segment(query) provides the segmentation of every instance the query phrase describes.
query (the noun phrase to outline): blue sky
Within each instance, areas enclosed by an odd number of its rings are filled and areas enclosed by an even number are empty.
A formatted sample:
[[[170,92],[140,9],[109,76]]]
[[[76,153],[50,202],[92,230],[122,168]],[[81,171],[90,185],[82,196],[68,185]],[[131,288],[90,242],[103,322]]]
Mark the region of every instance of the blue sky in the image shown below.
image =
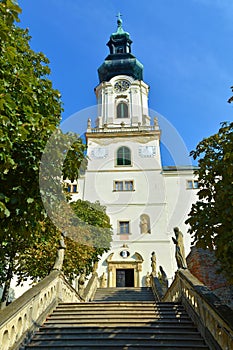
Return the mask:
[[[182,137],[189,151],[195,148],[198,142],[216,132],[222,121],[232,121],[233,106],[227,103],[227,99],[232,95],[230,88],[233,84],[233,49],[232,45],[233,31],[233,0],[147,0],[143,1],[131,0],[85,0],[18,0],[19,4],[22,9],[21,24],[24,28],[28,27],[32,37],[31,46],[35,51],[42,51],[49,59],[52,72],[51,76],[54,86],[61,92],[64,105],[63,119],[67,118],[74,113],[95,104],[94,87],[98,85],[97,68],[101,65],[108,53],[107,42],[111,33],[116,31],[116,14],[120,11],[122,15],[124,29],[129,32],[133,41],[132,52],[144,65],[144,81],[150,85],[149,107],[157,111],[170,121]]]

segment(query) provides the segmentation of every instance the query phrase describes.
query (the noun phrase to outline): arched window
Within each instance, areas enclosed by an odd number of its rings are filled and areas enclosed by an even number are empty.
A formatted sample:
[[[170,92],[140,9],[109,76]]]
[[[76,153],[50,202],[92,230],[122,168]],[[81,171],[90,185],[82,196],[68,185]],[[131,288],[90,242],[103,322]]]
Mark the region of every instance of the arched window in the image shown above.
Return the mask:
[[[117,118],[128,118],[128,105],[124,102],[120,102],[117,106]]]
[[[131,165],[131,152],[129,148],[124,146],[120,147],[117,151],[117,165]]]
[[[116,53],[119,53],[117,54],[122,53],[124,52],[124,51],[123,47],[119,47],[116,49]]]

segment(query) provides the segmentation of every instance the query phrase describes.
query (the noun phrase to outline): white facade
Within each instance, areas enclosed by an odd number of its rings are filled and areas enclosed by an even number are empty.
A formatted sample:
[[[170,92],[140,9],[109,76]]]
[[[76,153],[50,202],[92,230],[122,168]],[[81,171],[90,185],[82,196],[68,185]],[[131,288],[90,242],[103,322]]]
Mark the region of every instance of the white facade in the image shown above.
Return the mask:
[[[99,276],[104,272],[108,277],[108,286],[115,286],[116,281],[111,280],[107,259],[112,253],[111,261],[115,262],[118,270],[127,268],[128,263],[130,269],[134,268],[132,264],[132,257],[136,253],[140,254],[143,261],[137,276],[139,286],[144,286],[146,273],[151,271],[151,252],[155,252],[157,260],[157,272],[161,264],[169,279],[171,280],[177,268],[175,260],[174,245],[171,238],[173,234],[173,229],[176,225],[183,231],[187,254],[190,246],[190,237],[186,233],[184,222],[195,198],[196,190],[190,187],[188,181],[194,181],[193,168],[184,167],[179,169],[172,167],[163,169],[161,164],[160,145],[160,130],[155,118],[155,125],[151,125],[148,113],[148,86],[140,81],[135,81],[130,77],[121,75],[113,78],[107,83],[102,83],[96,88],[96,92],[99,109],[99,115],[96,120],[96,126],[92,128],[89,121],[86,135],[88,150],[88,166],[84,177],[80,179],[78,197],[93,202],[97,200],[107,207],[107,213],[110,217],[113,228],[113,239],[111,251],[105,254],[100,261],[98,270]],[[128,165],[119,165],[117,154],[122,146],[130,150],[131,156]],[[118,118],[117,113],[117,105],[122,102],[128,105],[129,114],[127,118]],[[115,84],[121,81],[130,83],[127,90],[123,93],[114,89]],[[129,251],[129,256],[125,258],[121,256],[120,252],[125,250]],[[143,215],[148,220],[143,231]],[[138,104],[141,100],[142,105]]]
[[[105,79],[100,79],[100,83],[95,90],[98,107],[98,115],[94,122],[95,126],[91,126],[92,122],[89,118],[86,135],[88,150],[88,165],[84,176],[80,178],[78,185],[79,194],[73,194],[73,199],[79,198],[93,202],[98,201],[107,208],[113,229],[113,240],[111,250],[102,257],[99,263],[97,272],[100,276],[104,273],[107,278],[107,285],[111,287],[120,286],[145,286],[145,277],[147,272],[151,272],[151,253],[155,252],[157,265],[156,273],[161,265],[171,281],[177,268],[175,257],[175,248],[172,239],[174,227],[178,226],[184,234],[184,241],[187,253],[189,252],[190,238],[184,223],[192,204],[196,198],[196,190],[197,182],[194,178],[192,167],[162,167],[160,149],[160,131],[157,119],[151,120],[148,110],[148,98],[149,88],[147,84],[133,75],[124,74],[115,72],[112,77]],[[121,22],[118,22],[118,32],[112,35],[108,46],[121,45],[114,38],[121,39],[123,43],[131,43],[128,34],[122,31]],[[128,62],[134,56],[128,54],[128,61],[122,55],[122,61],[114,54],[103,69],[108,69],[114,60],[124,65],[124,60]]]

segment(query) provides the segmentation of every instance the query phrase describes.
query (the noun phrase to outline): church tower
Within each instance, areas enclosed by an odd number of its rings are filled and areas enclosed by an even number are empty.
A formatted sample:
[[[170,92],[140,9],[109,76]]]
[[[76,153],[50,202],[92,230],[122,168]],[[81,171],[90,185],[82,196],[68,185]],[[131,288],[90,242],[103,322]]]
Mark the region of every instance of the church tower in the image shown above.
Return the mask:
[[[117,31],[111,35],[107,44],[110,52],[98,70],[99,84],[95,89],[98,113],[93,122],[89,119],[86,133],[88,162],[87,168],[80,191],[81,198],[93,202],[98,201],[107,208],[113,229],[113,240],[111,250],[103,256],[99,263],[98,270],[99,276],[103,274],[107,277],[107,286],[112,287],[136,287],[145,286],[147,272],[158,274],[160,264],[170,279],[176,268],[174,260],[173,244],[171,238],[172,233],[169,226],[169,216],[172,210],[168,203],[170,197],[176,194],[174,187],[169,198],[166,188],[166,176],[161,162],[160,147],[160,131],[157,118],[151,120],[148,109],[148,99],[149,87],[143,80],[143,66],[131,52],[132,41],[129,34],[123,30],[122,19],[118,15],[117,26]],[[169,172],[169,181],[171,181],[171,172]]]

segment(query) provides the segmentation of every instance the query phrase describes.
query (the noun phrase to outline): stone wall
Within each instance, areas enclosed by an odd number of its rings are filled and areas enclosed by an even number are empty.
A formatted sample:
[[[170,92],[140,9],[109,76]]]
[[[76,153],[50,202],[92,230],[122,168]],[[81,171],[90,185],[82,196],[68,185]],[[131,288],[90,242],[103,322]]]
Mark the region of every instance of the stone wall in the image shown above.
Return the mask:
[[[223,275],[218,273],[220,266],[216,261],[214,252],[200,248],[192,247],[190,253],[187,258],[187,262],[188,268],[193,275],[197,278],[212,291],[220,298],[224,301],[224,303],[233,308],[233,286],[228,283],[226,279]]]

